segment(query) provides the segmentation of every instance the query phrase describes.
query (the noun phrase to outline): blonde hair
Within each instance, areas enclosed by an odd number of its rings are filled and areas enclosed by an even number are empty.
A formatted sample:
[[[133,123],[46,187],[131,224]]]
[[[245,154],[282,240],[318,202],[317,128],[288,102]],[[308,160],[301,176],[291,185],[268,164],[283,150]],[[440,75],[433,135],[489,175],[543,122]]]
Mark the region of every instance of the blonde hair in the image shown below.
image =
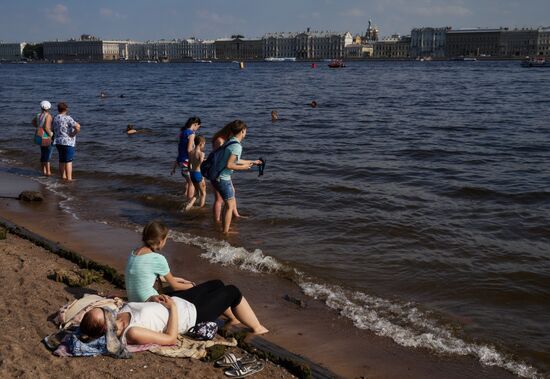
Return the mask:
[[[158,221],[150,221],[144,228],[142,234],[142,240],[145,246],[149,247],[152,251],[156,251],[160,248],[161,242],[165,239],[167,235],[169,230],[162,222]]]

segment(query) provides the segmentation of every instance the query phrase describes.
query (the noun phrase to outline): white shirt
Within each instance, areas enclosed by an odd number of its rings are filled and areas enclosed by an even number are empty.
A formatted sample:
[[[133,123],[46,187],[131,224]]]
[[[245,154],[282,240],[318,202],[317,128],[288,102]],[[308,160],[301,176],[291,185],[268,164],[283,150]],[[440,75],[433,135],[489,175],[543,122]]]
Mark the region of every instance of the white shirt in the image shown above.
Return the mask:
[[[126,338],[126,334],[130,328],[136,326],[145,328],[160,333],[164,332],[168,323],[169,315],[168,309],[163,304],[152,302],[131,302],[121,308],[120,313],[130,313],[130,320],[128,326],[124,331],[121,339],[123,344],[127,344]],[[171,297],[176,304],[178,315],[178,333],[185,334],[196,322],[196,309],[193,304],[183,299],[176,297]]]

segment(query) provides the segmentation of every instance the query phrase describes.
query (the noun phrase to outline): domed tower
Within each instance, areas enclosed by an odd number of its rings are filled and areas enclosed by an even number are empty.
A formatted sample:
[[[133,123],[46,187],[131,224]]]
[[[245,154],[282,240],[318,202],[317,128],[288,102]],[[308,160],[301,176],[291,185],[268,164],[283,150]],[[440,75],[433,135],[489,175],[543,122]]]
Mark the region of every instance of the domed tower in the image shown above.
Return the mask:
[[[368,27],[365,36],[365,41],[370,42],[374,42],[378,41],[379,37],[379,30],[376,26],[372,25],[372,20],[369,19],[368,23]]]

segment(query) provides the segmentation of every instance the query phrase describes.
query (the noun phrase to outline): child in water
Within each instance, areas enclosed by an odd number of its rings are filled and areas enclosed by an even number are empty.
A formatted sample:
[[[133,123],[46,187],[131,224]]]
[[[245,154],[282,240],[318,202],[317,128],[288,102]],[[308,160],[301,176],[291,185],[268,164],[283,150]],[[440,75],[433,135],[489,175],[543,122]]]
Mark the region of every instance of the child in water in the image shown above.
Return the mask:
[[[205,154],[204,152],[206,139],[202,136],[195,136],[195,147],[189,155],[190,173],[190,177],[193,184],[197,193],[199,193],[199,205],[201,208],[204,207],[206,199],[206,185],[203,177],[201,173],[201,165],[205,158]],[[196,200],[196,197],[192,197],[194,198],[186,204],[186,210],[189,210],[194,204]]]

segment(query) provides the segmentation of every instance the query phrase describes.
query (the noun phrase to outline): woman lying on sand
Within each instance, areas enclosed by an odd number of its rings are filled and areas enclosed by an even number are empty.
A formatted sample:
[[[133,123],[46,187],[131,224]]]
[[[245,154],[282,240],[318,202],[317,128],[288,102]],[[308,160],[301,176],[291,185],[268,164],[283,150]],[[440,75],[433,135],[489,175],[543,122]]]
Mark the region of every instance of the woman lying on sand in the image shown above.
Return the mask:
[[[251,329],[253,334],[264,334],[269,331],[261,325],[246,300],[237,288],[231,285],[216,288],[221,282],[212,280],[217,283],[206,282],[193,288],[196,293],[192,302],[176,297],[170,297],[166,295],[159,295],[151,298],[152,302],[140,303],[129,303],[122,308],[116,318],[116,332],[123,344],[136,345],[147,344],[172,345],[176,343],[178,334],[185,334],[194,324],[210,321],[215,321],[229,306],[238,320]],[[81,332],[93,339],[98,338],[106,333],[107,325],[103,309],[95,308],[85,314],[80,325]]]

